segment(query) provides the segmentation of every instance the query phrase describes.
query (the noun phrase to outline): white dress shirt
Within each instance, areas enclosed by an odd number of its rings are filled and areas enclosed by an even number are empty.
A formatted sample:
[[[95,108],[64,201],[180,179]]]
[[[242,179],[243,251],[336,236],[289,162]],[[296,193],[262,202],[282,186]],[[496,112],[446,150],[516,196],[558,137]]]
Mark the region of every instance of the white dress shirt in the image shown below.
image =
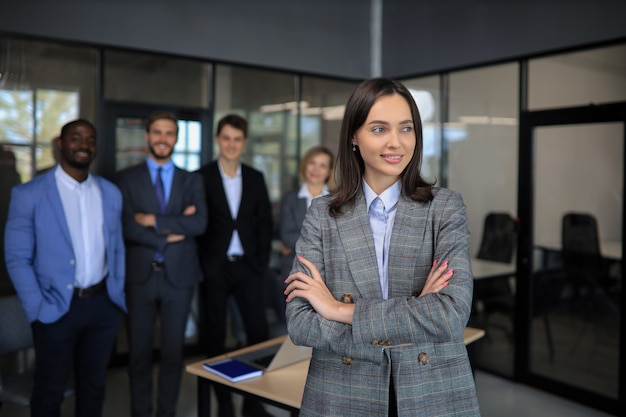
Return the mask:
[[[306,198],[307,208],[309,208],[311,204],[313,199],[319,197],[319,196],[315,197],[312,196],[306,184],[302,184],[300,187],[298,194],[298,198]],[[324,185],[321,193],[320,196],[326,196],[329,192],[329,191],[326,185]]]
[[[230,177],[224,173],[224,172],[218,159],[218,165],[231,215],[233,219],[237,218],[242,195],[242,181],[241,164],[238,166],[235,177]],[[233,232],[229,246],[226,255],[244,255],[244,250],[240,238],[236,229]]]
[[[82,182],[77,181],[65,172],[59,163],[56,169],[55,176],[72,242],[74,253],[74,261],[76,266],[75,287],[80,288],[86,288],[100,282],[108,274],[108,267],[106,261],[106,250],[104,238],[104,227],[102,201],[102,196],[98,185],[91,174]]]

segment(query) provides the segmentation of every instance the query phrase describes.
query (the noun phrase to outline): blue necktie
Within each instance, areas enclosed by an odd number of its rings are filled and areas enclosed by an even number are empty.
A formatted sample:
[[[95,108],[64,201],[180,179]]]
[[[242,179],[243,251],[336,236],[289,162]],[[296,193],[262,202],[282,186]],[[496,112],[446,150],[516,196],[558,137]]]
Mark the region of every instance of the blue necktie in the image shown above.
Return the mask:
[[[162,167],[159,167],[157,171],[156,179],[154,184],[157,197],[160,207],[161,213],[165,213],[166,205],[165,192],[163,182],[161,176],[162,171]]]
[[[160,208],[161,213],[164,213],[166,207],[165,194],[163,182],[161,176],[162,171],[162,167],[157,168],[157,173],[154,185],[157,198]],[[155,255],[154,260],[160,262],[164,262],[164,256],[162,252],[158,251]]]

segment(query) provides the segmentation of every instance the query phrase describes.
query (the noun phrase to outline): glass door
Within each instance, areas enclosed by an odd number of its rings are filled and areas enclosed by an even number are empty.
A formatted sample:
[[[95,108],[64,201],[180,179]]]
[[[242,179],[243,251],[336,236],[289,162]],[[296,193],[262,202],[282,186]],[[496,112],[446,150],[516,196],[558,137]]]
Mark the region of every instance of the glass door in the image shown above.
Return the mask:
[[[621,307],[624,297],[622,288],[624,219],[623,201],[625,124],[624,105],[601,108],[582,108],[527,113],[521,141],[531,163],[521,183],[520,199],[526,221],[524,226],[520,276],[525,277],[518,288],[527,310],[520,316],[519,323],[527,336],[518,340],[517,375],[526,382],[608,412],[617,412],[619,401],[624,399],[623,367],[620,363],[624,329],[621,319]]]

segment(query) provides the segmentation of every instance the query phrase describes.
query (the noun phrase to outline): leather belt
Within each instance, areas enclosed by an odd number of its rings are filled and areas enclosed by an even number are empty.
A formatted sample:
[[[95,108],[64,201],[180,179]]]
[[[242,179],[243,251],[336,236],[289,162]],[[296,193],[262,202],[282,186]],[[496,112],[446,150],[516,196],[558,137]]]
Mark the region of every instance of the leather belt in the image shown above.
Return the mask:
[[[81,298],[89,297],[97,294],[101,292],[106,289],[106,277],[98,283],[92,286],[84,288],[74,288],[74,296]]]
[[[243,260],[244,256],[242,255],[227,255],[226,258],[228,262],[238,262],[242,260]]]

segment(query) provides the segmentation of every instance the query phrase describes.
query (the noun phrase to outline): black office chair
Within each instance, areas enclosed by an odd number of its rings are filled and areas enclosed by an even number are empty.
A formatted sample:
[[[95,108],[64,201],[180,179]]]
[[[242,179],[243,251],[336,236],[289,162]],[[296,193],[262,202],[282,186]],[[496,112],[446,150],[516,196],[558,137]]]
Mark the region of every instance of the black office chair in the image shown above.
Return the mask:
[[[536,271],[533,276],[532,289],[531,312],[531,317],[540,317],[543,322],[550,363],[554,361],[555,352],[550,321],[550,316],[551,312],[557,309],[562,301],[562,296],[565,288],[566,280],[565,273],[562,269],[557,268],[553,269],[545,269]]]
[[[599,234],[596,219],[592,214],[571,212],[565,214],[562,219],[562,259],[569,283],[573,287],[574,297],[587,303],[594,308],[603,306],[616,310],[613,290],[615,282],[610,276],[608,262],[601,256]],[[601,300],[608,298],[608,304]]]
[[[491,212],[485,217],[482,237],[480,247],[476,258],[486,260],[505,263],[511,263],[516,244],[516,233],[515,220],[509,213],[499,212]]]
[[[13,363],[20,352],[25,352],[33,347],[33,342],[31,328],[24,314],[20,301],[16,295],[0,297],[0,359],[10,358]],[[3,371],[4,366],[0,366],[0,409],[4,403],[25,407],[30,407],[31,395],[33,383],[33,371],[28,369],[19,369],[9,373]],[[71,396],[74,392],[72,388],[68,388],[65,392],[66,397]]]
[[[477,305],[480,305],[482,320],[481,326],[486,329],[490,327],[499,329],[507,335],[508,339],[512,340],[512,327],[515,296],[509,279],[499,279],[494,280],[476,281],[474,297]],[[480,247],[476,258],[495,262],[508,263],[512,262],[516,244],[516,233],[515,220],[509,213],[501,212],[491,212],[486,215],[484,222],[483,232]],[[502,324],[491,320],[491,318],[498,315],[504,315],[510,317],[510,323]]]

